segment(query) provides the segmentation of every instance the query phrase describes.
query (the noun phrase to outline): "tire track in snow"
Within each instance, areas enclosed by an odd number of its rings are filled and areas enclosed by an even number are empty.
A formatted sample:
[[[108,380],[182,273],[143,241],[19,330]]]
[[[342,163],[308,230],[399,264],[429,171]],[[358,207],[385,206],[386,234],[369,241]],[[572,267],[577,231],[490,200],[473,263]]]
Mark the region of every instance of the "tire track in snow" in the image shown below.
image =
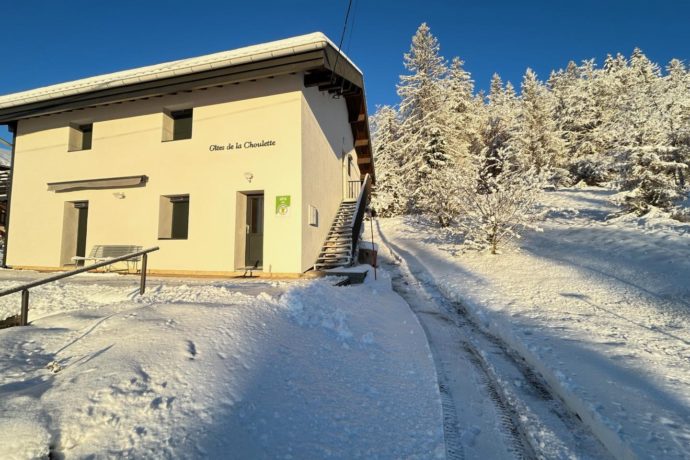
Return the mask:
[[[457,344],[456,351],[463,354],[465,359],[473,368],[474,374],[480,382],[480,386],[485,390],[495,410],[500,431],[499,435],[505,440],[506,453],[512,458],[521,459],[537,458],[526,445],[522,438],[522,432],[514,421],[519,417],[502,397],[496,383],[487,372],[480,355],[469,342],[460,339]],[[436,366],[442,405],[447,458],[453,460],[465,458],[462,442],[463,435],[457,415],[456,405],[449,384],[446,366],[450,365],[439,358],[439,351],[428,330],[427,322],[420,318],[423,328],[427,334],[428,341],[433,354]],[[456,321],[444,315],[419,309],[419,305],[414,305],[414,301],[401,285],[401,281],[406,285],[418,290],[422,283],[414,277],[407,267],[398,267],[399,272],[408,272],[408,274],[400,273],[393,277],[393,287],[410,305],[411,309],[417,316],[424,315],[434,316],[455,326],[459,326]],[[401,266],[405,261],[399,260]]]
[[[470,355],[470,361],[474,364],[476,368],[481,370],[480,374],[484,380],[484,384],[493,403],[499,410],[500,422],[505,434],[510,440],[512,445],[508,448],[513,455],[518,459],[537,457],[531,451],[526,448],[527,444],[523,442],[523,434],[516,422],[518,416],[517,412],[513,410],[502,395],[495,379],[491,378],[490,374],[483,360],[477,351],[467,343],[463,343],[465,350]]]
[[[420,294],[429,288],[417,279],[401,257],[391,250],[391,254],[397,259],[396,273],[393,277],[393,288],[410,304],[411,310],[419,317],[435,360],[443,413],[444,436],[446,444],[446,457],[451,460],[464,459],[465,455],[462,442],[463,434],[457,414],[457,409],[449,382],[449,372],[447,368],[458,364],[444,362],[435,340],[431,336],[428,324],[421,316],[432,316],[441,321],[449,323],[453,328],[459,326],[457,319],[447,316],[439,304],[436,296],[429,296],[428,301],[439,307],[437,311],[427,311],[413,299],[403,286],[408,286]],[[523,434],[515,422],[518,416],[502,397],[496,383],[486,371],[479,353],[474,350],[472,345],[461,337],[452,337],[455,347],[455,352],[462,354],[464,359],[473,369],[473,373],[479,381],[481,388],[485,389],[495,412],[498,423],[497,435],[503,439],[503,445],[505,450],[498,448],[506,457],[520,459],[531,459],[536,457],[527,443],[523,439]],[[454,329],[457,334],[460,329]]]
[[[444,437],[446,448],[446,460],[464,460],[465,456],[462,446],[456,408],[451,394],[448,387],[447,383],[440,381],[440,374],[439,377],[439,389],[443,414],[443,419]]]
[[[596,439],[582,423],[577,415],[569,411],[560,399],[554,397],[546,382],[528,366],[526,362],[509,349],[500,339],[484,332],[470,319],[463,305],[445,297],[433,282],[423,279],[412,271],[405,258],[400,255],[401,249],[386,240],[378,228],[379,237],[394,259],[390,264],[395,272],[392,277],[394,289],[409,303],[411,299],[407,290],[411,288],[438,307],[438,311],[431,312],[410,306],[424,327],[432,352],[437,353],[422,316],[431,315],[451,323],[457,328],[459,349],[474,369],[480,385],[484,388],[496,411],[497,419],[507,450],[513,458],[532,458],[571,457],[608,458],[608,454]],[[443,362],[436,363],[443,403],[449,399],[451,406],[444,405],[444,430],[449,433],[447,444],[448,458],[453,458],[451,451],[456,449],[453,443],[457,442],[462,450],[461,422],[445,414],[456,409],[448,387],[443,388],[446,371]],[[510,379],[517,375],[526,387],[517,392],[513,387]],[[552,438],[535,436],[538,431],[546,432]],[[554,433],[570,432],[566,436],[557,437]],[[544,439],[552,441],[552,445],[544,447]],[[526,427],[536,422],[536,426]]]

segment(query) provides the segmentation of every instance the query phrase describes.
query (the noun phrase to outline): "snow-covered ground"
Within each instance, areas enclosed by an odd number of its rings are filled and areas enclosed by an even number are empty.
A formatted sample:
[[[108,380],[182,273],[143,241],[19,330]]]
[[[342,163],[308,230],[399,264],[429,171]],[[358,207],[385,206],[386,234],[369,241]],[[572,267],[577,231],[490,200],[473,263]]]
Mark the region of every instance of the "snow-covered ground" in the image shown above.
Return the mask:
[[[136,293],[136,279],[93,275],[32,290],[31,326],[0,330],[0,458],[45,458],[50,452],[70,458],[96,457],[169,458],[429,458],[445,456],[440,398],[434,365],[423,330],[405,302],[391,290],[389,277],[379,271],[379,281],[351,287],[333,287],[333,279],[291,282],[150,280],[149,291],[141,298]],[[18,298],[10,305],[2,303],[1,312],[15,311]],[[0,282],[0,288],[15,284],[17,280]]]
[[[411,218],[381,219],[380,225],[385,242],[409,263],[419,265],[427,276],[447,297],[461,302],[479,325],[499,337],[525,359],[607,447],[618,458],[690,458],[690,236],[688,226],[660,217],[606,219],[617,208],[610,202],[611,191],[595,188],[575,188],[545,193],[542,204],[550,210],[540,233],[528,233],[519,243],[521,250],[509,250],[498,256],[461,250],[459,246],[433,228]]]

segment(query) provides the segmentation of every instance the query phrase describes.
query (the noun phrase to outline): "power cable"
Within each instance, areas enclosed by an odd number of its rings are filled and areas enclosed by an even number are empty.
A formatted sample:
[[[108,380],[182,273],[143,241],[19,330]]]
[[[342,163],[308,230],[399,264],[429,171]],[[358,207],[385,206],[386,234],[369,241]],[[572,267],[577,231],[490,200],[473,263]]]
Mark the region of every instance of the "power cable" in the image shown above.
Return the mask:
[[[337,54],[331,78],[331,84],[333,84],[336,78],[337,66],[340,56],[342,52],[342,45],[346,34],[347,26],[348,21],[352,5],[353,0],[349,0],[344,22],[344,24],[339,43],[338,48],[338,54]]]
[[[359,4],[358,0],[354,0],[353,6],[352,19],[352,20],[348,37],[346,47],[348,53],[348,55],[350,50],[350,46],[352,42],[352,38],[354,29],[356,22],[358,8]]]

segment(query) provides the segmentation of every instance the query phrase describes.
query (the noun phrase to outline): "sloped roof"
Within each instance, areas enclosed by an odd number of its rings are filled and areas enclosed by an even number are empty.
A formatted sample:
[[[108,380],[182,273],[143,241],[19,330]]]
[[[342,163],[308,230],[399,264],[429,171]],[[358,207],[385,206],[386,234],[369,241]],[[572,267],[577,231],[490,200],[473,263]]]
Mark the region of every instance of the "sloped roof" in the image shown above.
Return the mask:
[[[318,32],[309,34],[207,55],[174,61],[62,83],[31,90],[0,96],[0,109],[4,109],[59,98],[152,81],[255,62],[322,49],[329,46],[337,51],[337,47],[323,33]],[[342,57],[361,74],[361,70],[344,54],[340,53]]]

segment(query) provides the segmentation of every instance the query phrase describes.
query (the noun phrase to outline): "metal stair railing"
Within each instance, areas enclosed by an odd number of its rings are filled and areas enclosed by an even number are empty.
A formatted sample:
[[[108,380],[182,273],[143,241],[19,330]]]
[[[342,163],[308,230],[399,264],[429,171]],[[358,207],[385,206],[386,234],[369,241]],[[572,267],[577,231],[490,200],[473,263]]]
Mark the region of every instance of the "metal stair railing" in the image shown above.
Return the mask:
[[[87,266],[66,272],[61,273],[42,279],[23,284],[6,290],[0,291],[0,297],[16,293],[21,291],[22,295],[21,305],[20,326],[26,326],[28,322],[29,296],[29,289],[78,274],[106,266],[119,262],[142,256],[141,276],[139,294],[144,295],[146,287],[146,278],[148,254],[159,250],[159,247],[152,247],[140,251],[113,258]]]
[[[347,181],[347,189],[346,194],[345,201],[353,201],[357,198],[361,188],[362,182],[361,180],[357,180],[353,181]]]
[[[369,203],[372,179],[370,175],[367,173],[362,181],[358,197],[356,203],[356,207],[352,222],[352,244],[351,263],[355,263],[355,257],[359,239],[361,232],[361,228],[365,212],[366,209]]]

